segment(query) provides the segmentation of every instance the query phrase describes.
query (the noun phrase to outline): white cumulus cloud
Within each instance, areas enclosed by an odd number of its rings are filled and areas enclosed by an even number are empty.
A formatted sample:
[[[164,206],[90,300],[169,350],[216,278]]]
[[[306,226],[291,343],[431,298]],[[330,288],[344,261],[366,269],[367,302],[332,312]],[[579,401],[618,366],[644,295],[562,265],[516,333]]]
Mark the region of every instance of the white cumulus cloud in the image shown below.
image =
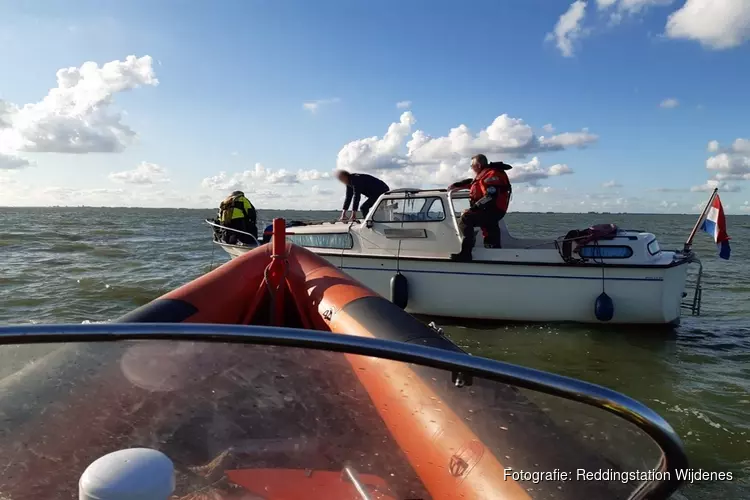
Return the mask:
[[[617,188],[622,187],[622,185],[613,179],[602,184],[602,187],[609,189],[613,189]]]
[[[521,192],[532,194],[546,194],[555,192],[554,188],[547,186],[527,185],[523,185],[513,190],[515,194]]]
[[[135,132],[122,122],[122,113],[112,109],[115,94],[147,85],[152,86],[159,85],[153,69],[153,59],[149,56],[129,56],[123,61],[111,61],[100,67],[94,62],[86,62],[78,68],[74,67],[60,69],[57,73],[57,85],[41,101],[21,106],[5,103],[0,108],[0,148],[6,153],[16,151],[65,153],[119,152],[129,145],[135,136]]]
[[[691,192],[710,192],[717,188],[721,191],[732,192],[736,192],[740,191],[739,186],[733,185],[713,179],[709,179],[705,184],[691,187]]]
[[[455,165],[464,162],[468,165],[468,158],[477,153],[519,158],[547,151],[557,151],[572,147],[584,147],[597,141],[599,137],[584,129],[579,132],[569,132],[548,136],[536,136],[532,128],[521,119],[511,117],[506,114],[500,115],[486,128],[474,133],[464,124],[450,130],[447,136],[432,137],[420,130],[411,132],[416,120],[411,112],[405,112],[397,123],[392,123],[383,138],[377,136],[353,141],[343,147],[337,158],[337,167],[346,169],[364,171],[403,168],[410,165],[437,165],[442,164]],[[410,133],[411,139],[403,145]]]
[[[303,103],[303,109],[304,109],[312,113],[316,113],[324,106],[341,102],[340,101],[340,98],[331,98],[327,99],[321,99],[307,102]]]
[[[407,109],[411,107],[412,102],[408,100],[403,100],[405,101],[400,101],[396,103],[396,108],[399,109]]]
[[[527,183],[534,185],[540,180],[546,179],[550,177],[572,174],[573,170],[565,164],[556,164],[546,168],[542,167],[538,157],[533,157],[528,163],[515,163],[510,171],[508,171],[508,175],[512,183]]]
[[[659,106],[666,109],[671,109],[675,108],[679,106],[679,102],[677,99],[673,98],[669,98],[662,100]]]
[[[599,10],[604,10],[612,6],[617,3],[618,0],[596,0],[597,5]]]
[[[30,166],[32,163],[24,158],[14,155],[0,153],[0,170],[15,170],[24,168]]]
[[[170,180],[167,176],[166,170],[162,167],[156,164],[147,162],[142,162],[135,168],[131,170],[109,173],[109,179],[115,182],[128,184],[145,185],[169,182]]]
[[[650,7],[670,5],[675,0],[597,0],[597,5],[600,10],[605,10],[612,7],[621,12],[632,14],[639,13]]]
[[[609,27],[617,25],[627,16],[632,17],[643,13],[649,8],[659,6],[665,6],[671,4],[675,0],[597,0],[597,3],[599,11],[609,11]]]
[[[317,170],[299,170],[297,173],[297,178],[300,182],[321,180],[328,179],[332,176],[327,172],[321,172]]]
[[[312,193],[317,196],[328,196],[333,194],[334,192],[333,190],[328,188],[324,188],[318,185],[313,185],[311,189]]]
[[[268,168],[257,162],[253,169],[230,175],[223,171],[216,175],[204,178],[201,184],[203,188],[219,191],[245,190],[257,193],[259,188],[268,185],[291,185],[306,181],[330,178],[330,174],[312,170],[293,172],[283,169],[276,170]]]
[[[383,137],[374,136],[353,141],[345,145],[339,152],[337,156],[337,168],[348,170],[368,171],[391,168],[400,168],[406,166],[407,162],[406,158],[401,154],[404,142],[411,132],[411,127],[417,122],[412,112],[406,111],[401,116],[398,122],[391,124]]]
[[[720,181],[733,180],[750,180],[750,139],[737,138],[728,148],[721,148],[717,141],[712,141],[709,145],[709,151],[717,153],[706,160],[706,168],[713,173],[715,179]]]
[[[501,114],[486,128],[474,133],[464,124],[450,130],[447,136],[432,137],[421,130],[413,130],[416,120],[412,112],[404,112],[398,122],[392,123],[383,137],[375,136],[350,142],[343,147],[337,157],[337,168],[358,172],[374,172],[392,187],[412,187],[445,185],[471,175],[469,167],[470,159],[474,154],[483,153],[494,159],[520,158],[550,151],[558,151],[573,147],[584,147],[597,141],[598,137],[585,129],[579,132],[568,132],[547,136],[537,136],[531,127],[522,120]],[[555,165],[543,169],[539,159],[535,157],[528,163],[521,163],[508,174],[517,182],[527,182],[572,172],[567,165]]]
[[[667,21],[665,30],[667,37],[675,39],[686,39],[698,41],[705,47],[717,50],[726,49],[738,46],[750,39],[750,2],[746,0],[687,0],[681,8],[670,15]]]
[[[680,5],[668,16],[663,34],[668,38],[694,40],[711,49],[720,50],[739,46],[750,39],[750,2],[745,0],[673,0],[596,0],[597,10],[608,18],[608,24],[594,27],[598,31],[605,31],[617,25],[625,19],[642,17],[648,9],[675,5]],[[592,26],[582,28],[586,5],[585,0],[578,0],[571,5],[569,9],[559,20],[553,33],[547,34],[548,39],[556,40],[558,47],[565,57],[573,56],[576,41],[591,33]]]
[[[582,25],[586,12],[587,3],[583,0],[577,0],[570,5],[566,12],[562,14],[555,26],[553,32],[547,35],[547,40],[554,40],[558,48],[564,57],[572,57],[574,54],[574,43],[585,34]]]

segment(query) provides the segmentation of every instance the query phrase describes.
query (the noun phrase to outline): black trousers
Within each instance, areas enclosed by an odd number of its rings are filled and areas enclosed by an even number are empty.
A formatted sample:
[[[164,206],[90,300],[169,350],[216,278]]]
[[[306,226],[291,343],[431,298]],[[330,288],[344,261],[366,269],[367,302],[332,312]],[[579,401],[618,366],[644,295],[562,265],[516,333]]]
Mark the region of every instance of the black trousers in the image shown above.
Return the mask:
[[[363,215],[363,219],[367,218],[368,215],[373,206],[378,199],[383,193],[381,193],[371,197],[369,197],[361,204],[360,209]]]
[[[490,208],[483,211],[471,211],[463,213],[459,220],[459,228],[463,237],[460,253],[464,255],[471,255],[471,253],[476,241],[475,234],[475,228],[480,227],[485,233],[485,246],[492,248],[501,248],[499,222],[505,216],[505,212],[495,208]]]
[[[250,221],[246,219],[238,218],[232,220],[227,227],[251,234],[257,238],[257,226],[255,221]],[[250,236],[232,231],[226,231],[226,235],[227,243],[234,244],[239,241],[240,242],[248,244],[253,244],[256,242]]]

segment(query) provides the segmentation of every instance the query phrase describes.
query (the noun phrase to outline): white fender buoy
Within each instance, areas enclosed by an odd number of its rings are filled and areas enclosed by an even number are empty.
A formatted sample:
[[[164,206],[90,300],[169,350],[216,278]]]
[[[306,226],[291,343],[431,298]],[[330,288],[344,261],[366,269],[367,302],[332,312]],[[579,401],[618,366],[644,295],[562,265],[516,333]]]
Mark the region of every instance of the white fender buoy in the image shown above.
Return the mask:
[[[82,475],[79,482],[79,500],[168,500],[175,488],[175,474],[173,462],[164,454],[156,450],[145,448],[132,448],[120,450],[103,456],[89,465]]]

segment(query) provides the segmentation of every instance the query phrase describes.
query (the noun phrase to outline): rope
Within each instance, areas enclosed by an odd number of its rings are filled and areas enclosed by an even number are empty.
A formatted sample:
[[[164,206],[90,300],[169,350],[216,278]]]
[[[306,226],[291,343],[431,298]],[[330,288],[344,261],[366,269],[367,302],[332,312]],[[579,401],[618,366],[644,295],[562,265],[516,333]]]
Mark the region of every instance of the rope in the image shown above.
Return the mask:
[[[397,274],[400,274],[400,255],[402,243],[403,239],[398,239],[398,245],[396,258],[397,268]],[[408,198],[408,192],[404,197],[401,215],[401,228],[405,227],[404,226],[405,211]]]
[[[288,263],[287,256],[272,255],[272,259],[284,257],[283,273],[279,282],[275,289],[272,286],[268,278],[272,263],[269,264],[264,270],[264,281],[269,294],[271,317],[275,310],[277,295],[286,282],[288,275]]]

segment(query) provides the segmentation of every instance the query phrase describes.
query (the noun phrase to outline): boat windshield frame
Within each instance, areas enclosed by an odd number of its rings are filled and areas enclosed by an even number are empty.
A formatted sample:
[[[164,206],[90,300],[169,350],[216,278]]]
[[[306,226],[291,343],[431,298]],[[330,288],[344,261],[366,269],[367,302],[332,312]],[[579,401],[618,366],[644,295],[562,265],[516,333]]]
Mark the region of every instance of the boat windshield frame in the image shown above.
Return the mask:
[[[458,188],[447,191],[447,201],[452,214],[454,215],[453,220],[453,224],[456,234],[460,241],[462,239],[461,232],[459,225],[459,217],[455,215],[456,213],[455,207],[453,203],[454,199],[469,199],[469,188]],[[458,196],[454,196],[455,193]]]
[[[250,344],[312,349],[367,356],[427,366],[452,372],[456,380],[474,376],[571,400],[601,409],[624,419],[638,427],[653,439],[663,451],[663,456],[655,468],[670,479],[644,483],[631,495],[630,499],[668,498],[683,482],[677,478],[676,470],[688,468],[688,461],[682,442],[672,427],[658,414],[638,401],[606,387],[575,379],[509,363],[417,344],[310,330],[264,326],[185,323],[96,323],[90,324],[14,325],[0,327],[0,345],[57,343],[108,342],[134,340],[160,340]]]

